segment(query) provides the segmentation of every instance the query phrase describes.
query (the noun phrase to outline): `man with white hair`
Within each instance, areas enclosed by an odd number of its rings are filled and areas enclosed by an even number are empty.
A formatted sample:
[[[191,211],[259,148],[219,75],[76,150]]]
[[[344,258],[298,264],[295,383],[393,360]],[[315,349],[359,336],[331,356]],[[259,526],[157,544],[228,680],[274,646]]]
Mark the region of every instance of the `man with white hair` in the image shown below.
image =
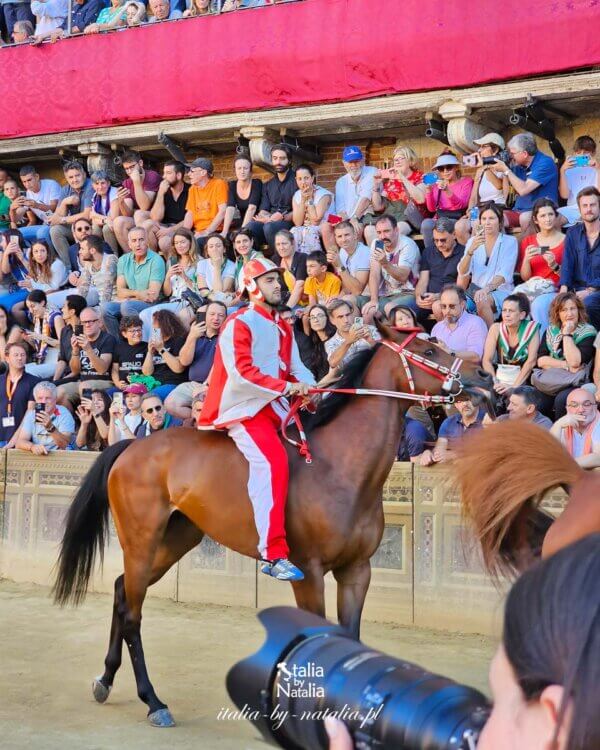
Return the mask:
[[[522,230],[527,228],[531,220],[531,209],[538,198],[548,198],[558,203],[558,189],[559,177],[557,165],[551,157],[538,150],[535,138],[531,133],[519,133],[508,142],[508,148],[512,161],[516,166],[512,168],[501,161],[496,161],[493,166],[494,172],[505,175],[517,194],[514,209],[520,214],[519,219]]]
[[[149,5],[153,15],[148,19],[147,23],[151,23],[159,21],[172,20],[182,18],[182,11],[175,8],[171,9],[171,4],[170,0],[149,0]]]
[[[46,455],[51,451],[67,449],[75,430],[75,423],[69,410],[62,406],[57,405],[57,386],[48,381],[41,381],[32,389],[35,403],[34,408],[28,410],[21,425],[16,445],[17,449],[30,452],[36,455]]]

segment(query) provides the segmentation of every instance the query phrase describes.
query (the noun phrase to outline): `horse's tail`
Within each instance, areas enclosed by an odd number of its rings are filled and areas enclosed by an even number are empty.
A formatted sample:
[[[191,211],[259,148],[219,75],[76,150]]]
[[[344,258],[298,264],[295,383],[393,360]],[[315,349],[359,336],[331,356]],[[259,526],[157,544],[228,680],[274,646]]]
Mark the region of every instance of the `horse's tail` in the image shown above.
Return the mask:
[[[489,573],[495,577],[502,573],[511,576],[524,570],[540,554],[543,538],[554,519],[538,508],[545,492],[553,487],[571,485],[583,476],[583,471],[555,437],[535,425],[520,421],[507,420],[477,432],[461,443],[455,471],[461,493],[463,513],[472,527],[481,546],[484,564]]]
[[[107,487],[108,475],[114,463],[132,441],[125,440],[106,448],[96,460],[85,477],[68,510],[58,561],[58,573],[53,588],[54,601],[62,606],[70,602],[77,606],[85,598],[97,551],[103,563],[104,546],[108,535],[109,507]]]

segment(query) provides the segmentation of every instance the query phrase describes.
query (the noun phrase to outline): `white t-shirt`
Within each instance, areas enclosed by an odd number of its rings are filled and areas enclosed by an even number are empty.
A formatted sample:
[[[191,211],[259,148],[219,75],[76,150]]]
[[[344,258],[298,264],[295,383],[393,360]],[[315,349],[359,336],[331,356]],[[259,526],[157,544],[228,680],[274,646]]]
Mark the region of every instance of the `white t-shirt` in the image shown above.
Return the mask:
[[[479,202],[484,203],[493,202],[504,207],[505,203],[505,199],[502,188],[496,188],[490,180],[486,170],[483,174],[479,184],[478,194]],[[493,172],[499,178],[503,177],[503,173],[499,172]]]
[[[370,267],[370,251],[368,247],[362,243],[358,243],[354,252],[350,256],[345,249],[340,249],[340,259],[343,265],[345,265],[350,273],[355,276],[357,271],[369,271]]]
[[[372,346],[364,339],[359,339],[351,344],[338,367],[346,365],[355,354],[365,349],[369,349]],[[328,360],[344,342],[344,339],[338,332],[324,343],[325,350],[328,358]],[[368,326],[372,340],[379,341],[381,337],[375,326]]]
[[[595,168],[587,166],[588,167],[576,167],[565,170],[565,176],[569,190],[567,202],[567,206],[577,206],[577,195],[579,191],[587,187],[595,187],[597,179],[597,172]]]
[[[373,188],[373,178],[377,170],[375,167],[363,166],[358,182],[354,183],[349,173],[337,179],[335,190],[335,203],[336,211],[340,213],[345,213],[348,217],[352,217],[360,199],[365,198],[371,200]]]
[[[333,199],[333,194],[329,191],[319,186],[315,186],[314,195],[313,200],[316,206],[324,196],[331,196]],[[334,200],[332,200],[322,218],[322,220],[326,220],[331,212],[335,214]],[[297,190],[293,197],[293,204],[298,205],[300,204],[302,195],[300,190]]]
[[[47,205],[54,200],[58,200],[61,188],[58,182],[52,179],[40,179],[40,190],[36,193],[30,190],[26,190],[26,198]],[[54,212],[50,211],[45,211],[35,208],[31,210],[42,222],[46,223],[47,218]]]
[[[67,271],[63,263],[60,259],[56,259],[51,265],[51,278],[50,283],[32,280],[32,288],[47,292],[51,290],[56,291],[66,282],[68,276]]]
[[[387,257],[394,265],[408,267],[410,271],[408,279],[404,282],[394,279],[383,267],[379,292],[380,296],[387,296],[395,294],[401,291],[413,291],[419,275],[420,261],[420,251],[415,241],[406,236],[400,235],[398,241],[396,248],[391,253],[387,252]],[[375,248],[375,240],[371,246],[371,253]]]
[[[214,290],[214,268],[209,259],[203,258],[198,261],[196,272],[198,276],[204,277],[207,286],[210,290]],[[228,278],[234,278],[235,274],[235,264],[227,258],[221,275],[223,281]]]

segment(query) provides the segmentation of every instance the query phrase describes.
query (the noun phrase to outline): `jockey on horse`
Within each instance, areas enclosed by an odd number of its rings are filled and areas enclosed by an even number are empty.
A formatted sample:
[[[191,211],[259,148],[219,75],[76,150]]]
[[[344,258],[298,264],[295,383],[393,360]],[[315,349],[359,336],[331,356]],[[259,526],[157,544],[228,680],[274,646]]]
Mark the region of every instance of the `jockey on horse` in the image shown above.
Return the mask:
[[[310,387],[315,385],[314,377],[301,361],[291,326],[276,311],[281,302],[283,286],[280,269],[267,258],[251,259],[243,268],[242,285],[250,300],[250,305],[231,315],[222,329],[217,346],[209,386],[199,422],[199,429],[226,429],[249,464],[248,492],[259,537],[258,551],[263,561],[262,572],[279,580],[294,581],[303,580],[303,573],[288,558],[289,550],[286,539],[285,511],[289,474],[287,455],[278,433],[289,408],[284,396],[307,395]]]

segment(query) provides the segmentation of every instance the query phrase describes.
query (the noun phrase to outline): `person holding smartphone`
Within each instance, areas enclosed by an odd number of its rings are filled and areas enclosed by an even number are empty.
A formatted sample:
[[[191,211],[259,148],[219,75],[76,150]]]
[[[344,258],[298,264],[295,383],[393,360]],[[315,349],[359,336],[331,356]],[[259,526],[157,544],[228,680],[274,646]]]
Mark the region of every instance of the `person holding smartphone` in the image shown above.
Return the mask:
[[[147,353],[142,366],[142,374],[151,375],[162,384],[151,392],[163,399],[180,384],[187,380],[187,367],[180,362],[179,355],[185,342],[186,330],[177,316],[169,310],[158,310],[152,317],[153,330],[147,348]]]
[[[76,448],[80,450],[99,451],[103,450],[108,444],[109,421],[110,421],[109,411],[111,400],[107,393],[100,390],[91,390],[87,389],[76,412],[80,420],[80,426],[75,439]]]
[[[41,381],[33,388],[34,409],[28,410],[22,422],[16,444],[16,448],[23,451],[28,451],[36,455],[46,455],[50,452],[58,450],[64,450],[68,448],[75,430],[75,425],[72,415],[66,407],[57,404],[57,386],[49,381]]]

